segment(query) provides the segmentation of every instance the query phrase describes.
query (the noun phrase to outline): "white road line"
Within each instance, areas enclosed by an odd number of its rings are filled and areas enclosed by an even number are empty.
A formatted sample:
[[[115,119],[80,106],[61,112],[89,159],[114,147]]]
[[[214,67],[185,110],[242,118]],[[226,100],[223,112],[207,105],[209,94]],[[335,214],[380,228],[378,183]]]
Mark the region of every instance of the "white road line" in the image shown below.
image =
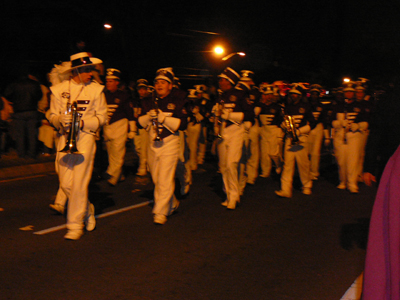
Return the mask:
[[[126,207],[116,210],[105,213],[98,215],[94,216],[98,219],[106,217],[113,215],[130,210],[141,207],[146,206],[154,202],[151,199],[150,201],[146,201],[141,203]],[[53,227],[43,230],[34,232],[33,234],[40,235],[42,235],[60,230],[66,228],[66,224],[65,224]]]
[[[54,172],[50,172],[50,173],[34,175],[22,177],[16,177],[16,178],[0,180],[0,183],[5,183],[15,181],[19,181],[29,179],[43,177],[50,175],[57,174]]]

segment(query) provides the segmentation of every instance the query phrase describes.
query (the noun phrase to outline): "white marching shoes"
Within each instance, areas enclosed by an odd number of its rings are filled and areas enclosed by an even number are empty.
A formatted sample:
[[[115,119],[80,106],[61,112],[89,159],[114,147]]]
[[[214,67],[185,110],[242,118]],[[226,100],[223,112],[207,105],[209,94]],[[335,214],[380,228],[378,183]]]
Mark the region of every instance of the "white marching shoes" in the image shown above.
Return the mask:
[[[89,205],[88,212],[87,216],[84,221],[85,223],[85,227],[87,231],[92,231],[96,228],[95,210],[94,206],[91,202]],[[78,240],[84,233],[82,229],[70,229],[64,237],[65,239],[70,240]]]
[[[292,194],[284,191],[282,190],[277,190],[279,191],[275,191],[275,194],[282,198],[292,198]]]
[[[76,240],[80,239],[80,238],[83,234],[83,230],[68,230],[67,234],[64,237],[65,239],[70,240]]]
[[[221,205],[227,207],[227,209],[234,210],[236,207],[237,203],[241,202],[239,201],[234,201],[228,202],[230,201],[226,200],[225,201],[221,203]]]
[[[96,226],[95,211],[94,205],[91,203],[89,204],[88,215],[86,221],[86,230],[88,231],[92,231],[94,230]]]
[[[65,207],[59,204],[55,203],[56,204],[51,204],[49,205],[50,209],[58,213],[63,215],[65,210]]]
[[[163,225],[164,224],[167,222],[167,217],[165,215],[159,214],[154,214],[154,218],[153,220],[155,224]]]
[[[302,193],[306,195],[311,195],[312,193],[312,192],[311,188],[307,187],[303,187]]]

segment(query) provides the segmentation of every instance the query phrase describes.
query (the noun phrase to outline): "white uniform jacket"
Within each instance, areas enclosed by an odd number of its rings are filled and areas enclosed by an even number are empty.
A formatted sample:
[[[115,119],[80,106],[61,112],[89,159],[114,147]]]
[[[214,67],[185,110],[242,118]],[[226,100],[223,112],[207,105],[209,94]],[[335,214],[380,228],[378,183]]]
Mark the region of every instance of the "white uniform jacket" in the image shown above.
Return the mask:
[[[52,95],[50,110],[50,123],[58,130],[62,130],[62,127],[59,121],[59,115],[65,113],[68,102],[72,103],[77,102],[78,112],[82,115],[81,119],[83,122],[81,131],[90,134],[95,135],[97,130],[106,123],[107,115],[107,105],[103,91],[104,87],[96,82],[91,82],[85,85],[76,83],[73,79],[69,80],[66,80],[61,83],[51,87]]]

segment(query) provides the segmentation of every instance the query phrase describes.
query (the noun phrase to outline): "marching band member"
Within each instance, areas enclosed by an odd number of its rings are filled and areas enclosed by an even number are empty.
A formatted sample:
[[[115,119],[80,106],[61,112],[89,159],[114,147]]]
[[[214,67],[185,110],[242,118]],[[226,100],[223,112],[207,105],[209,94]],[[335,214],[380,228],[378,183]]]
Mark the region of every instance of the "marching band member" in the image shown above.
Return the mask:
[[[280,174],[282,170],[282,154],[283,138],[284,134],[280,126],[282,122],[281,108],[280,105],[274,102],[274,86],[267,83],[261,83],[260,88],[261,93],[260,105],[257,109],[256,113],[259,117],[261,124],[260,134],[261,136],[261,174],[260,176],[265,178],[269,177],[272,167],[272,162],[274,162],[276,174]]]
[[[323,140],[326,135],[328,142],[329,140],[328,124],[327,123],[328,119],[327,117],[328,113],[327,109],[325,105],[321,103],[320,98],[322,88],[319,84],[315,84],[310,86],[310,96],[309,100],[311,107],[312,113],[314,117],[316,126],[310,131],[308,138],[308,149],[310,157],[310,174],[312,180],[318,180],[319,175],[320,175],[319,171],[321,150]]]
[[[187,130],[188,126],[184,130],[180,129],[179,132],[179,156],[176,171],[176,177],[180,184],[180,195],[183,196],[189,193],[190,187],[192,183],[192,172],[190,162],[189,135]],[[174,77],[174,83],[173,87],[172,92],[178,93],[184,95],[185,93],[180,88],[179,78]],[[191,112],[190,102],[186,102],[185,105],[184,110],[187,115],[187,122],[192,119],[193,116]]]
[[[373,108],[371,101],[369,101],[370,96],[366,94],[366,83],[367,79],[363,78],[359,78],[362,80],[356,82],[356,88],[355,86],[356,96],[356,101],[361,102],[364,104],[366,113],[366,119],[368,123],[370,119],[370,113],[372,112]],[[363,181],[363,167],[365,155],[365,149],[367,142],[369,134],[369,129],[366,129],[363,133],[362,138],[362,142],[360,155],[360,159],[358,167],[359,171],[358,172],[358,179],[359,181]]]
[[[175,172],[178,162],[180,146],[179,130],[185,130],[187,123],[187,115],[185,110],[186,98],[186,93],[177,89],[173,89],[173,84],[174,74],[171,68],[164,68],[157,71],[155,79],[155,93],[153,102],[143,102],[142,114],[139,118],[139,122],[141,126],[149,131],[148,156],[148,163],[152,179],[155,185],[154,194],[154,204],[153,211],[155,224],[165,224],[167,220],[167,216],[171,215],[179,206],[179,202],[174,195],[175,181]]]
[[[242,196],[248,180],[247,169],[247,165],[252,153],[250,151],[250,136],[249,132],[253,126],[255,115],[253,114],[249,114],[247,119],[243,119],[244,132],[244,136],[242,148],[242,152],[241,157],[239,163],[239,194]],[[235,88],[238,90],[243,91],[245,99],[247,104],[251,105],[250,99],[250,95],[251,87],[250,83],[246,81],[239,81]],[[255,184],[252,181],[251,184]]]
[[[247,175],[246,183],[253,184],[258,176],[259,163],[260,159],[260,126],[259,121],[255,114],[254,110],[259,104],[260,93],[256,87],[255,89],[254,76],[254,72],[246,70],[242,70],[241,75],[240,82],[246,83],[250,87],[249,94],[247,98],[247,102],[252,111],[249,115],[250,118],[247,123],[244,119],[244,123],[248,137],[247,156],[246,169],[246,177]],[[251,126],[248,129],[247,126]]]
[[[200,111],[200,104],[195,89],[190,89],[188,97],[188,112],[190,117],[190,121],[188,122],[187,131],[187,140],[190,154],[189,157],[189,162],[190,170],[197,170],[198,166],[198,155],[199,141],[202,129],[201,122],[204,118]]]
[[[242,123],[246,115],[250,110],[246,102],[244,92],[234,88],[240,76],[236,71],[228,67],[219,76],[219,87],[222,93],[217,104],[218,108],[216,111],[216,118],[220,120],[220,124],[216,124],[215,128],[216,134],[222,138],[218,141],[219,166],[222,176],[227,199],[221,204],[230,209],[235,209],[238,202],[240,202],[238,175],[238,165],[241,157],[244,138],[244,127]]]
[[[307,142],[308,134],[314,126],[314,118],[309,104],[302,101],[304,88],[299,83],[294,83],[289,91],[288,101],[284,109],[285,115],[293,117],[294,128],[289,128],[287,122],[284,121],[281,125],[285,131],[290,133],[285,135],[284,156],[284,164],[281,176],[281,190],[274,192],[280,197],[292,198],[292,185],[296,162],[303,187],[302,188],[302,193],[309,196],[312,192],[312,181],[310,177],[310,163],[308,155]],[[297,144],[295,143],[296,137],[298,140]]]
[[[368,128],[368,123],[366,117],[366,112],[364,104],[355,100],[355,95],[354,82],[349,82],[343,90],[345,99],[344,103],[339,103],[334,107],[332,126],[335,130],[333,144],[334,142],[335,156],[338,164],[340,184],[336,188],[343,189],[347,189],[352,193],[358,193],[358,178],[360,154],[363,143],[363,135]]]
[[[96,131],[105,124],[107,116],[107,106],[103,91],[103,86],[92,80],[92,73],[95,64],[100,64],[101,60],[91,57],[85,51],[71,56],[71,60],[67,71],[72,70],[72,77],[50,88],[51,92],[50,123],[63,133],[57,146],[56,167],[59,176],[60,186],[68,199],[67,218],[67,230],[66,239],[77,240],[83,235],[84,222],[88,232],[95,228],[94,206],[88,201],[88,186],[92,175],[93,165],[96,149]],[[68,104],[77,104],[77,110],[82,115],[76,135],[76,146],[81,154],[73,154],[61,152],[67,141],[67,131],[72,129],[71,123],[73,119],[72,114],[66,114]]]
[[[209,125],[209,118],[211,114],[212,106],[213,106],[210,100],[210,96],[206,93],[207,87],[203,84],[199,85],[195,85],[195,91],[198,100],[199,108],[199,112],[204,118],[200,121],[201,125],[201,130],[198,145],[197,161],[200,166],[204,163],[206,154]]]
[[[107,182],[114,187],[123,176],[122,171],[126,150],[126,143],[127,139],[134,139],[137,130],[131,106],[132,100],[128,92],[120,90],[119,86],[121,78],[121,73],[118,69],[108,68],[106,74],[106,89],[104,93],[107,101],[108,113],[107,122],[103,129],[104,140],[105,142],[108,154],[108,167],[106,172]]]
[[[143,128],[139,127],[138,128],[137,134],[134,140],[135,149],[139,159],[138,169],[136,175],[141,176],[147,176],[147,155],[148,135],[147,131]],[[149,88],[148,81],[145,79],[139,79],[136,83],[137,92],[139,96],[138,103],[138,107],[134,108],[134,117],[137,121],[138,116],[141,115],[142,105],[143,101],[150,101],[149,98],[150,93]]]

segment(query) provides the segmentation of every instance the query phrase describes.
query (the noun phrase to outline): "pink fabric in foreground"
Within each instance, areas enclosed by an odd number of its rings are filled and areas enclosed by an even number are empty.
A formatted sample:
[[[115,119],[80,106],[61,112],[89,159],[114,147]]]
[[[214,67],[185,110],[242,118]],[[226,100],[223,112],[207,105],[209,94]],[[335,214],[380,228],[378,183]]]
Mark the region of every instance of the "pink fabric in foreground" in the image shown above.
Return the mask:
[[[390,159],[387,164],[380,182],[371,217],[365,265],[362,300],[400,300],[400,212],[400,146]]]

